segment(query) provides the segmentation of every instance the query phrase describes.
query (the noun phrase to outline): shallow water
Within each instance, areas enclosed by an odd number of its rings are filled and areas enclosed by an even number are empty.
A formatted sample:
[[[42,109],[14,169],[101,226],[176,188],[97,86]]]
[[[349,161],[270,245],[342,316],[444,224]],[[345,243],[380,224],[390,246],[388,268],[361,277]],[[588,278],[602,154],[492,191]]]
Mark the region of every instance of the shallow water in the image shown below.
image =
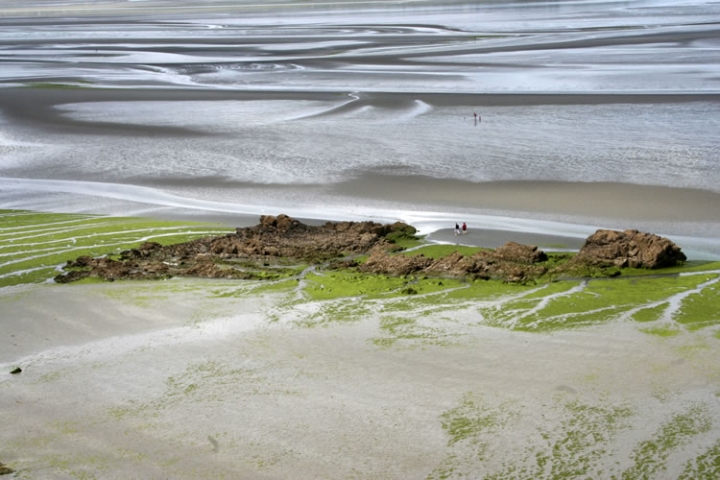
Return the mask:
[[[278,8],[223,4],[208,10],[191,3],[149,2],[107,3],[93,15],[81,9],[72,19],[46,5],[9,4],[0,18],[1,81],[8,87],[24,83],[77,81],[125,90],[91,96],[87,90],[48,90],[0,92],[0,208],[52,208],[63,211],[98,209],[110,213],[176,212],[285,213],[312,218],[367,218],[412,220],[427,232],[454,223],[459,216],[475,225],[513,230],[518,218],[529,220],[526,230],[582,236],[596,227],[651,229],[662,234],[720,239],[720,224],[712,217],[720,208],[720,88],[720,5],[700,2],[491,2],[478,5],[386,2],[309,8],[291,4]],[[40,17],[10,18],[21,10],[36,8]],[[157,89],[157,95],[138,94],[138,86]],[[719,244],[703,251],[720,254]]]

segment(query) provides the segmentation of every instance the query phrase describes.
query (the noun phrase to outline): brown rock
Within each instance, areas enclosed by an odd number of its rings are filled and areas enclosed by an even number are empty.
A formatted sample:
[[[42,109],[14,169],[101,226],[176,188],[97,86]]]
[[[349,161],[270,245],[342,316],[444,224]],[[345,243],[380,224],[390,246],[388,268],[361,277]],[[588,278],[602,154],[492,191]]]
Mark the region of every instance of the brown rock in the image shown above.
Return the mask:
[[[538,250],[538,246],[531,246],[519,244],[515,242],[507,242],[506,244],[498,248],[495,252],[496,257],[502,260],[519,263],[535,263],[547,261],[548,257],[542,250]]]
[[[434,261],[424,270],[428,273],[443,276],[462,276],[466,274],[468,270],[474,266],[474,262],[456,251],[448,256]]]
[[[444,258],[435,260],[421,255],[388,255],[393,248],[389,235],[413,235],[416,229],[403,223],[384,225],[373,222],[328,222],[321,226],[308,226],[286,215],[260,217],[260,223],[254,227],[238,228],[234,234],[203,238],[166,247],[154,242],[145,242],[135,249],[122,252],[119,259],[81,257],[67,263],[66,268],[76,268],[55,278],[60,284],[93,275],[110,281],[117,279],[154,279],[177,275],[225,278],[253,278],[252,265],[280,265],[292,262],[316,264],[331,261],[337,264],[341,257],[370,254],[367,261],[358,265],[349,258],[344,263],[356,265],[359,271],[395,275],[422,274],[453,277],[496,278],[509,282],[525,283],[546,273],[546,267],[542,264],[548,256],[536,247],[509,242],[495,251],[482,250],[468,258],[456,252]],[[634,266],[653,268],[673,265],[686,259],[679,248],[667,239],[630,230],[624,232],[600,230],[587,239],[582,250],[572,261],[556,270],[557,273],[587,270],[586,265],[600,268]]]
[[[253,227],[235,229],[236,233],[218,237],[209,237],[173,245],[163,246],[155,242],[145,242],[135,249],[122,252],[119,260],[85,257],[70,262],[65,266],[83,269],[55,277],[57,282],[67,282],[88,276],[94,276],[110,280],[122,278],[161,278],[174,275],[215,276],[241,275],[231,265],[227,268],[212,267],[213,262],[220,261],[238,264],[240,260],[268,264],[283,259],[314,263],[322,262],[351,254],[367,254],[375,247],[388,248],[389,244],[385,237],[390,231],[414,232],[413,228],[403,223],[397,223],[390,226],[372,222],[329,222],[321,226],[308,226],[286,215],[260,217],[260,223]]]
[[[586,240],[578,255],[573,259],[573,263],[593,266],[606,267],[614,266],[622,268],[626,267],[655,269],[673,266],[685,261],[686,257],[678,246],[666,238],[652,234],[640,232],[636,230],[615,231],[611,230],[598,230]]]
[[[412,256],[400,255],[389,255],[384,251],[376,248],[366,262],[359,266],[360,271],[368,273],[380,273],[394,275],[407,275],[421,271],[429,266],[433,263],[432,259],[428,258],[421,254]]]

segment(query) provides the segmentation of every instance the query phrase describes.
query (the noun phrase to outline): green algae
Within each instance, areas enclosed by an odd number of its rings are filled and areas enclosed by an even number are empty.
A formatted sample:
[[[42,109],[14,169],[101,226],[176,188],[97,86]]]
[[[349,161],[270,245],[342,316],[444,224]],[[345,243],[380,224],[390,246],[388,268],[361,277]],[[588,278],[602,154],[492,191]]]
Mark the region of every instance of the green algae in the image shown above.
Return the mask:
[[[402,346],[407,347],[434,345],[447,346],[452,338],[457,337],[457,334],[450,334],[445,329],[424,325],[419,319],[396,316],[383,316],[380,320],[380,329],[382,336],[376,337],[372,339],[372,343],[379,347],[386,348]]]
[[[251,294],[280,293],[285,292],[289,292],[297,288],[298,279],[285,279],[276,281],[258,283],[253,286],[248,288],[246,292],[243,292],[244,295]]]
[[[631,268],[622,269],[622,276],[650,276],[665,275],[686,273],[715,271],[720,270],[720,261],[688,261],[683,264],[659,269],[653,269]]]
[[[543,417],[558,418],[558,422],[550,427],[529,427],[521,424],[525,418],[522,405],[510,403],[490,407],[478,394],[466,394],[458,405],[441,414],[440,423],[448,438],[448,450],[444,460],[428,475],[427,479],[460,478],[475,478],[487,480],[524,479],[608,478],[618,480],[666,478],[671,456],[677,453],[687,453],[683,448],[694,440],[707,434],[712,429],[712,417],[707,405],[701,403],[693,404],[683,411],[674,414],[628,452],[630,467],[620,468],[625,462],[617,461],[615,469],[605,461],[609,456],[619,454],[614,447],[620,439],[634,431],[633,422],[637,421],[635,410],[622,403],[615,403],[602,400],[590,403],[575,399],[548,405],[543,412]],[[685,480],[717,478],[720,468],[720,441],[714,440],[713,444],[684,462],[683,472],[678,478]],[[507,453],[504,442],[512,437],[519,427],[523,429],[523,435],[540,439],[531,446],[513,444],[517,454],[493,471],[478,471],[477,463]]]
[[[413,250],[401,252],[404,255],[414,255],[421,254],[428,258],[439,259],[450,255],[457,252],[464,256],[471,256],[481,250],[488,250],[477,247],[463,246],[459,245],[437,244],[424,244],[412,249]]]
[[[691,330],[695,330],[720,323],[720,282],[716,282],[707,286],[697,293],[693,293],[684,298],[680,309],[673,314],[674,321],[685,326]],[[701,280],[710,280],[704,275],[698,275]],[[720,278],[715,274],[714,279]]]
[[[640,331],[649,334],[665,338],[674,337],[682,333],[681,329],[676,325],[669,324],[671,325],[660,325],[648,327],[641,328]]]
[[[676,414],[659,428],[654,435],[640,443],[634,450],[632,455],[633,465],[622,473],[620,479],[625,480],[633,480],[643,478],[659,478],[666,471],[668,458],[672,452],[689,442],[694,437],[705,433],[710,430],[712,423],[707,407],[701,404],[692,405],[685,413]]]
[[[482,300],[487,301],[501,298],[512,297],[518,295],[524,295],[537,289],[536,286],[523,285],[519,284],[505,283],[499,280],[486,280],[479,279],[467,282],[462,282],[463,288],[455,288],[448,291],[444,294],[444,298],[450,301],[469,301]]]
[[[525,465],[507,464],[499,471],[483,477],[487,480],[497,480],[509,478],[526,479],[606,478],[609,476],[599,466],[608,454],[608,450],[618,435],[629,428],[629,420],[634,414],[633,410],[623,405],[590,404],[577,400],[572,400],[553,407],[563,418],[555,429],[542,429],[538,432],[547,448],[537,451],[527,451],[526,456],[534,460]]]
[[[427,476],[427,480],[435,480],[451,478],[470,478],[477,477],[466,470],[466,465],[484,461],[492,454],[491,445],[496,436],[511,424],[517,413],[508,402],[497,406],[489,406],[482,396],[472,392],[464,394],[458,405],[442,413],[439,419],[441,427],[448,438],[448,452],[445,459]]]
[[[315,310],[306,315],[297,317],[294,321],[296,325],[307,328],[324,327],[334,324],[344,324],[358,322],[372,313],[373,308],[373,304],[363,301],[352,302],[338,301],[327,301],[321,303]],[[284,305],[284,308],[292,308],[291,305]]]
[[[601,404],[593,405],[577,401],[571,401],[564,405],[566,417],[561,423],[558,435],[552,440],[550,460],[550,478],[577,478],[584,476],[591,478],[598,478],[602,475],[602,471],[597,471],[597,466],[602,458],[608,454],[607,449],[616,435],[628,426],[627,420],[634,414],[630,408],[623,406],[606,406]],[[547,438],[552,438],[555,432],[544,432]]]
[[[643,323],[656,321],[660,319],[662,315],[668,307],[670,303],[664,302],[656,305],[643,308],[636,310],[631,316],[633,320]]]
[[[401,250],[413,249],[418,247],[424,245],[423,240],[419,237],[413,235],[397,234],[393,235],[392,232],[387,238],[394,246],[396,249]]]
[[[688,461],[682,473],[679,475],[678,480],[715,480],[720,478],[720,440],[719,440],[703,453],[692,460]]]
[[[336,271],[317,273],[311,273],[305,276],[306,285],[303,290],[312,300],[322,300],[335,299],[343,297],[353,297],[362,295],[367,298],[379,298],[396,291],[408,284],[408,280],[401,277],[394,277],[383,275],[371,275],[358,273],[351,270]]]
[[[295,292],[305,301],[346,302],[351,306],[344,309],[336,306],[320,309],[316,315],[300,322],[308,326],[353,321],[369,311],[364,307],[360,308],[357,299],[384,301],[378,308],[381,313],[416,319],[440,318],[436,325],[426,324],[427,329],[441,327],[442,318],[473,303],[479,316],[478,323],[495,327],[541,333],[600,324],[620,320],[630,320],[644,325],[641,331],[658,336],[676,335],[682,332],[716,327],[720,322],[720,291],[717,279],[720,262],[689,262],[684,266],[660,270],[626,269],[620,277],[608,279],[569,279],[530,285],[507,284],[497,280],[477,280],[411,276],[399,277],[361,273],[351,268],[332,270],[314,267],[316,271],[304,274],[307,265],[279,265],[268,268],[239,262],[220,265],[243,270],[247,275],[247,281],[235,280],[234,287],[220,288],[216,297],[231,297],[252,294]],[[77,214],[59,214],[0,210],[0,287],[28,283],[46,282],[57,274],[57,269],[69,259],[82,255],[111,256],[149,240],[167,244],[230,231],[213,225]],[[401,235],[396,240],[421,247],[405,254],[422,254],[435,259],[456,252],[469,256],[481,249],[454,245],[426,245],[416,237]],[[550,268],[568,260],[573,255],[565,253],[550,253],[547,264]],[[427,330],[422,332],[406,332],[408,336],[420,335],[442,341],[442,331]],[[393,335],[376,339],[386,345],[400,345]],[[145,306],[151,300],[136,292],[139,296],[134,303]],[[353,315],[352,306],[359,312]]]
[[[699,287],[707,278],[703,275],[669,275],[649,278],[637,278],[588,279],[581,281],[559,281],[535,290],[520,298],[502,303],[502,307],[493,306],[480,308],[480,312],[490,325],[528,331],[548,332],[560,329],[574,328],[612,321],[619,318],[627,312],[631,318],[641,322],[650,322],[663,318],[669,306],[667,299]],[[690,295],[682,301],[681,309],[672,314],[678,323],[692,324],[698,328],[718,324],[717,314],[712,314],[720,304],[715,288],[705,287],[699,293]],[[646,329],[649,333],[657,333],[656,328]]]
[[[449,437],[448,444],[450,447],[459,442],[465,441],[475,437],[494,427],[496,427],[501,423],[498,414],[485,407],[481,399],[476,399],[472,394],[466,394],[458,406],[447,411],[441,415],[441,425],[443,429]]]
[[[223,233],[230,233],[230,229],[211,224],[165,221],[141,218],[110,217],[90,215],[43,213],[22,211],[3,211],[0,216],[0,287],[47,281],[56,275],[59,267],[69,260],[84,255],[96,257],[116,254],[120,251],[138,247],[143,241],[155,241],[161,244],[171,244]]]

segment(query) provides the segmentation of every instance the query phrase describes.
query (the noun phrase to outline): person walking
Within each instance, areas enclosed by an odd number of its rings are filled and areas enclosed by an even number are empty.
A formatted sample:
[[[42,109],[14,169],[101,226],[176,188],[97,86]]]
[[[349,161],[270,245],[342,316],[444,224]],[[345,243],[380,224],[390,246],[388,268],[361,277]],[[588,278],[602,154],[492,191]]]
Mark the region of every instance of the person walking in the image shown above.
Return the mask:
[[[462,233],[465,234],[467,233],[467,226],[465,222],[462,225]]]
[[[456,236],[460,234],[460,227],[458,223],[455,223],[455,231],[454,229],[455,236]]]

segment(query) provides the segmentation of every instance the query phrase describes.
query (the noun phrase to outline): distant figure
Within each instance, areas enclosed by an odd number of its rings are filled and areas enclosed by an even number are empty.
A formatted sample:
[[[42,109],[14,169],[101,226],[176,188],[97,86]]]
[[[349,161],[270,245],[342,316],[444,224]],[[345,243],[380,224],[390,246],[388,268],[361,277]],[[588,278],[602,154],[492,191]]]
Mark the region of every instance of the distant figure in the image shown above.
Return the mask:
[[[460,234],[460,227],[458,223],[456,223],[455,226],[455,234],[456,236]]]
[[[465,234],[467,233],[467,227],[466,223],[463,223],[462,228],[462,233]]]

